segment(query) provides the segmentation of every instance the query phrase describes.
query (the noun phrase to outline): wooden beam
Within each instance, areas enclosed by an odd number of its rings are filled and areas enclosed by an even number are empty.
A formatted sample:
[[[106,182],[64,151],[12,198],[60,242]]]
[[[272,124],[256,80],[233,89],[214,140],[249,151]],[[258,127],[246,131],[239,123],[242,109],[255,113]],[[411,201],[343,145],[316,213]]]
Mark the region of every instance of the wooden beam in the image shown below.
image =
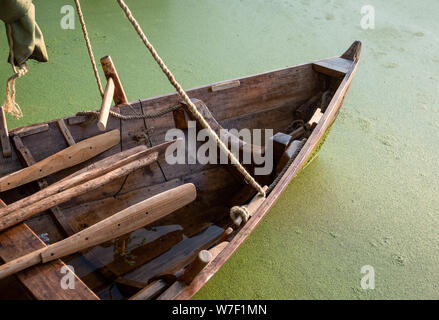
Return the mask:
[[[35,160],[29,149],[23,144],[22,139],[17,135],[13,135],[13,141],[19,157],[25,166],[29,167],[35,163]],[[73,230],[65,216],[57,206],[52,207],[48,210],[55,221],[63,233],[67,236],[74,234],[74,230]],[[38,185],[40,189],[44,189],[48,187],[48,183],[46,179],[38,180]]]
[[[74,273],[75,284],[75,288],[66,290],[62,289],[60,285],[62,279],[65,275],[60,272],[62,268],[67,266],[60,260],[56,260],[46,264],[33,267],[21,272],[16,275],[18,279],[34,298],[40,300],[100,300]],[[24,222],[4,232],[0,233],[0,257],[3,261],[8,262],[36,250],[47,247]],[[0,207],[6,206],[0,199]]]
[[[8,131],[6,119],[3,107],[0,107],[0,139],[2,147],[2,153],[5,158],[7,157],[11,157],[12,153],[12,152],[9,139],[9,133]]]
[[[99,129],[99,130],[104,131],[106,130],[111,104],[112,101],[115,93],[115,86],[113,78],[112,79],[111,77],[107,79],[107,83],[102,101],[99,118],[97,125]]]
[[[59,119],[57,122],[59,128],[68,145],[71,146],[75,144],[76,143],[71,133],[67,127],[63,119]]]

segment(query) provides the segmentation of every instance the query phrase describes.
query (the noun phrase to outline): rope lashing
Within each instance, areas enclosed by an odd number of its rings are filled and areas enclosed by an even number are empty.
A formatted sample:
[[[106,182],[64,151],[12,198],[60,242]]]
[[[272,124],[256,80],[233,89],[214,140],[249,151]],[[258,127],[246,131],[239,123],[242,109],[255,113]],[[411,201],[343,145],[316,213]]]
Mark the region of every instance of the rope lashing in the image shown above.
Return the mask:
[[[13,45],[12,30],[10,25],[6,23],[6,28],[8,41],[10,49],[10,63],[12,67],[14,74],[8,78],[6,86],[6,94],[3,107],[4,111],[10,114],[17,119],[21,118],[23,115],[21,109],[15,99],[15,81],[19,78],[25,75],[28,71],[26,64],[23,64],[17,67],[15,65],[15,59],[13,49]]]
[[[104,92],[102,84],[100,79],[93,52],[87,30],[79,0],[74,0],[76,6],[77,12],[81,26],[84,38],[92,66],[93,70],[101,97],[105,96],[104,95]]]
[[[189,111],[192,115],[208,132],[211,138],[215,140],[220,149],[227,154],[229,159],[231,162],[243,176],[246,182],[256,189],[261,195],[265,196],[265,192],[261,186],[256,181],[245,169],[218,136],[199,112],[194,104],[181,86],[176,80],[174,76],[165,64],[147,38],[137,21],[128,7],[123,0],[116,0],[135,30],[150,53],[170,82],[173,85],[177,92],[187,105]]]
[[[267,194],[270,194],[282,178],[288,169],[294,161],[302,149],[305,144],[307,140],[305,137],[304,139],[302,139],[298,145],[296,150],[282,170],[276,178],[270,185],[267,190]]]

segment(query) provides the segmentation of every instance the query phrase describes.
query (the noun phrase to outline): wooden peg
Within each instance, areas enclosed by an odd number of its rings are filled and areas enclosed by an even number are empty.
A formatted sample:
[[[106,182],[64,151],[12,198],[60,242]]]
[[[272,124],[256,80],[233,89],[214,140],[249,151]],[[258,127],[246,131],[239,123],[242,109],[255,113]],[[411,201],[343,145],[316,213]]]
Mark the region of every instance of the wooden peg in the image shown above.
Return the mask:
[[[0,107],[0,137],[2,148],[2,152],[4,157],[11,157],[12,154],[11,147],[9,139],[9,134],[8,132],[6,119],[3,107]]]
[[[115,67],[110,56],[106,56],[100,59],[100,61],[105,75],[108,81],[109,77],[113,79],[115,88],[113,100],[116,105],[124,104],[128,104],[128,100],[117,72]]]

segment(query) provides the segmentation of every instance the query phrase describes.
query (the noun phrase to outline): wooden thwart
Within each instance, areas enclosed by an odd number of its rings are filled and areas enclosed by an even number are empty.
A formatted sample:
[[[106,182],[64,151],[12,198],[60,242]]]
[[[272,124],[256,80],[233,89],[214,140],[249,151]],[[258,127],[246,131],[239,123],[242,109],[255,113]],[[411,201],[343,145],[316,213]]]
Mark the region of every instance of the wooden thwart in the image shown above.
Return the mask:
[[[47,158],[42,160],[27,168],[18,171],[4,177],[0,178],[0,192],[12,189],[33,181],[40,179],[54,173],[73,166],[88,160],[118,144],[120,141],[120,133],[117,129],[106,133],[86,139],[67,148]]]
[[[138,229],[160,219],[195,200],[196,196],[196,190],[194,184],[185,184],[152,197],[125,209],[122,211],[68,238],[46,247],[37,250],[17,259],[0,266],[0,279],[8,276],[37,264],[49,262],[118,237]]]

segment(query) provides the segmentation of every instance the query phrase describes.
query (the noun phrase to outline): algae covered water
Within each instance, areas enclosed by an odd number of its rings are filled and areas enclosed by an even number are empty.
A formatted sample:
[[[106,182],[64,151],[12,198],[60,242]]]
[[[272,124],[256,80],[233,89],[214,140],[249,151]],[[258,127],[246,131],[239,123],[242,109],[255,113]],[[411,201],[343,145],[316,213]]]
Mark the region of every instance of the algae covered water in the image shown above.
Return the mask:
[[[374,28],[364,28],[364,3],[357,1],[257,1],[253,0],[201,1],[192,0],[132,1],[128,3],[147,34],[178,80],[187,88],[339,55],[356,39],[364,42],[360,65],[339,116],[317,159],[293,181],[275,206],[245,243],[195,297],[201,299],[340,299],[439,299],[439,199],[437,195],[439,190],[439,40],[438,1],[429,0],[418,3],[403,1],[370,1],[374,14]],[[25,114],[22,120],[7,119],[10,128],[41,122],[73,114],[78,111],[99,108],[100,100],[78,22],[73,30],[62,28],[60,22],[63,16],[60,12],[66,1],[35,1],[37,20],[44,34],[49,56],[49,64],[28,63],[29,74],[17,81],[17,100]],[[129,99],[134,100],[172,92],[172,88],[154,63],[115,2],[97,0],[82,2],[83,9],[96,57],[112,55]],[[12,70],[6,62],[8,51],[3,24],[0,28],[1,77],[0,96],[4,96],[6,81]],[[375,270],[375,289],[361,288],[361,268],[369,265]]]

